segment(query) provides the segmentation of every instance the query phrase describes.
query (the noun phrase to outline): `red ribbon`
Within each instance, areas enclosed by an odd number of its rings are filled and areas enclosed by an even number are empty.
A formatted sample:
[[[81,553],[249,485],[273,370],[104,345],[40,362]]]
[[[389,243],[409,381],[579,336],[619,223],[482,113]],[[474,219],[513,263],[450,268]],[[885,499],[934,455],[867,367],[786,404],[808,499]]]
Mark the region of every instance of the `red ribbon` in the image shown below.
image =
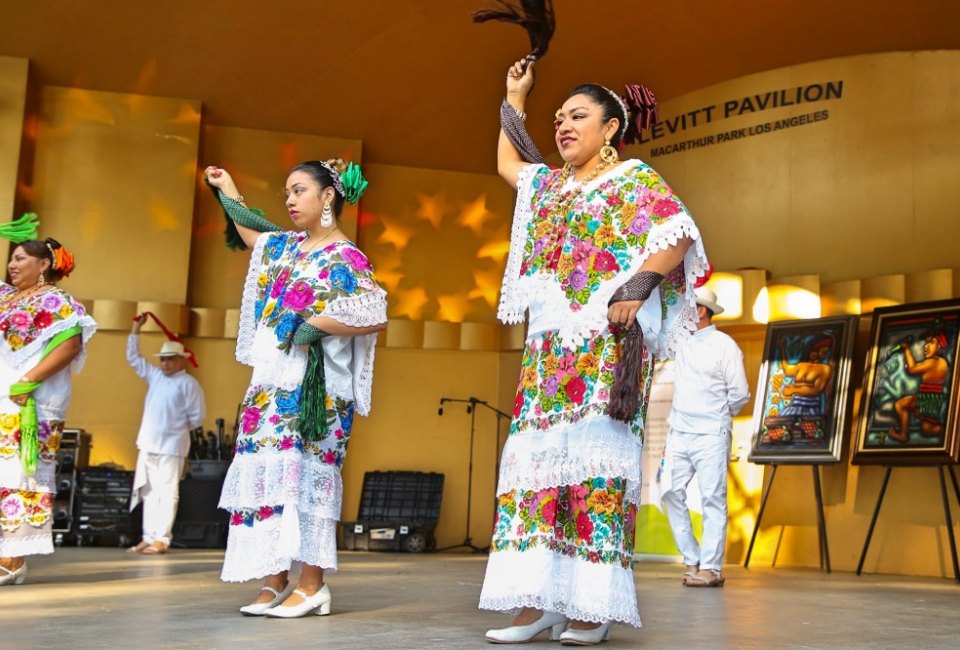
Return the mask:
[[[169,340],[184,344],[183,340],[165,326],[161,320],[156,315],[149,311],[145,311],[140,315],[150,317],[163,332]],[[188,356],[188,360],[195,369],[198,365],[194,353],[184,345],[184,351]],[[139,316],[132,319],[136,321]]]

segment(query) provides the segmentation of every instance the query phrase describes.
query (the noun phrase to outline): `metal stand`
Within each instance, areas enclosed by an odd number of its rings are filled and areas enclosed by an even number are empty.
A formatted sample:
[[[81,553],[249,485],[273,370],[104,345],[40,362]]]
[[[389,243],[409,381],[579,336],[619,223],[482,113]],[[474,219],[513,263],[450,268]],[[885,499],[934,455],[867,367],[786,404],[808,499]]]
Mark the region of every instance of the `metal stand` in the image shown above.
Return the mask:
[[[950,509],[944,469],[944,465],[938,466],[942,500],[951,554],[952,564],[955,582],[960,583],[960,565],[958,561],[957,549]],[[884,475],[877,501],[871,520],[856,571],[856,575],[861,575],[878,516],[889,481],[893,466],[886,466]],[[949,472],[957,501],[960,503],[960,490],[953,466],[949,464]]]
[[[471,416],[467,490],[466,525],[464,541],[459,544],[437,549],[438,552],[460,548],[469,548],[475,553],[485,553],[489,549],[473,545],[470,535],[471,521],[472,486],[474,441],[475,435],[475,418],[477,406],[483,406],[497,413],[497,452],[496,456],[499,460],[499,431],[500,417],[510,417],[486,402],[471,396],[466,399],[446,398],[440,397],[441,415],[443,404],[447,402],[468,404],[467,411]],[[499,469],[499,461],[498,459],[495,469],[498,479]]]
[[[814,488],[817,511],[818,543],[820,568],[829,574],[831,569],[821,486],[819,465],[812,465]],[[765,508],[778,468],[778,464],[772,464],[773,469],[770,480],[763,494],[754,530],[751,538],[743,567],[748,568],[756,537],[759,530]]]

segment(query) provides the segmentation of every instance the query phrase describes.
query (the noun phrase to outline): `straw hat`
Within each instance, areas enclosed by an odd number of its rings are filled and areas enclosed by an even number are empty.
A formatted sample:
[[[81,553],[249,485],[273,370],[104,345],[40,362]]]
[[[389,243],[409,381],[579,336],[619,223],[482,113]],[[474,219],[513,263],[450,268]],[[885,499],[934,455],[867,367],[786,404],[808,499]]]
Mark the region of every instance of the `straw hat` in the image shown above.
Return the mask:
[[[162,344],[160,352],[152,356],[161,357],[171,357],[175,356],[185,358],[189,358],[189,355],[185,351],[183,344],[176,341],[168,340]]]
[[[714,291],[705,286],[702,286],[695,289],[696,304],[703,306],[711,310],[715,316],[724,312],[724,309],[717,302],[717,297]]]

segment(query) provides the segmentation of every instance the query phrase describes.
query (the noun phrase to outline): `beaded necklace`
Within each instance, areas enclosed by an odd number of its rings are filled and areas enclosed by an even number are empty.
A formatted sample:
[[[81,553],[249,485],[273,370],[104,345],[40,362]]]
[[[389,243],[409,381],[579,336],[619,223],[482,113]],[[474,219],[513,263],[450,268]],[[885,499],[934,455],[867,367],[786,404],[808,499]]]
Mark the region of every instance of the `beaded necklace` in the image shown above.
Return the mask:
[[[4,311],[11,305],[41,292],[52,285],[49,283],[39,283],[39,282],[26,290],[18,290],[12,293],[0,300],[0,311]]]
[[[579,196],[586,185],[596,178],[608,167],[608,163],[601,161],[587,177],[567,191],[562,191],[573,172],[572,166],[566,164],[560,174],[551,185],[557,188],[550,203],[546,206],[547,214],[547,219],[550,224],[550,230],[544,242],[543,252],[547,268],[553,272],[557,269],[563,246],[562,238],[566,231],[567,215],[574,202]]]

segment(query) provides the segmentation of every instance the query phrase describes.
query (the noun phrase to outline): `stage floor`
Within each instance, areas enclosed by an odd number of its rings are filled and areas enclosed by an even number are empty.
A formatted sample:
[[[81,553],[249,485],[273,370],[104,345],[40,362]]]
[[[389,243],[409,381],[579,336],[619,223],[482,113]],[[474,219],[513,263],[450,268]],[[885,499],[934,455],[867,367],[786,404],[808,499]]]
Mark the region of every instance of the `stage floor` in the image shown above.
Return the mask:
[[[506,625],[509,617],[476,609],[486,556],[452,553],[422,555],[349,552],[341,553],[341,572],[328,577],[333,596],[333,616],[288,620],[241,617],[237,609],[253,597],[256,585],[223,584],[218,578],[222,551],[175,550],[166,556],[128,556],[120,548],[63,548],[51,556],[32,557],[27,585],[0,587],[0,646],[6,650],[42,648],[114,648],[175,649],[213,648],[446,649],[492,648],[482,640],[485,629]],[[956,648],[960,634],[960,587],[951,580],[821,573],[811,570],[728,567],[724,589],[693,589],[680,586],[680,566],[645,562],[635,567],[643,629],[615,627],[606,648]],[[534,647],[560,648],[542,638]]]

